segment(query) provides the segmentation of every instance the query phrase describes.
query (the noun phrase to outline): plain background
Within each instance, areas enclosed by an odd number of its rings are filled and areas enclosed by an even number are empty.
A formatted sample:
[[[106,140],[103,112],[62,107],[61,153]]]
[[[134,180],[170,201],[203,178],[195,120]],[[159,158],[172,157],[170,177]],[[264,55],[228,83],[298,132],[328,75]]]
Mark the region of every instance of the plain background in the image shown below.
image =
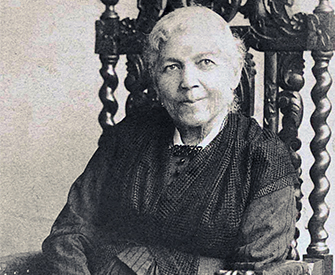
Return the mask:
[[[68,191],[73,182],[82,172],[97,147],[97,143],[101,130],[97,118],[102,106],[98,97],[98,91],[102,83],[99,71],[101,65],[98,56],[94,54],[95,31],[94,24],[104,10],[104,6],[99,0],[53,0],[1,0],[1,67],[0,116],[1,130],[0,153],[1,157],[0,172],[1,187],[0,194],[0,256],[21,252],[40,250],[42,241],[49,233],[52,224],[66,202]],[[308,175],[309,169],[314,161],[308,146],[314,134],[308,119],[315,108],[310,98],[310,91],[316,81],[310,71],[313,64],[309,53],[306,53],[305,88],[301,91],[305,107],[304,120],[299,133],[304,145],[299,152],[303,159],[303,204],[302,217],[298,224],[301,230],[301,236],[299,240],[299,251],[304,254],[309,242],[309,235],[306,229],[311,213],[307,198],[313,187]],[[326,172],[332,186],[326,200],[332,211],[325,226],[330,235],[327,242],[333,254],[335,250],[335,203],[333,199],[335,195],[335,134],[328,144],[328,151],[334,160]],[[116,95],[120,104],[120,111],[117,115],[117,120],[122,119],[124,102],[128,93],[123,86],[123,80],[125,75],[124,56],[117,66],[120,82]],[[135,0],[123,0],[115,7],[121,18],[127,17],[136,18],[137,12]],[[261,122],[262,87],[261,83],[262,67],[262,55],[256,55],[258,75],[256,117]],[[301,1],[296,8],[306,12],[311,12],[318,1]],[[335,111],[328,117],[328,123],[335,131]],[[327,95],[335,103],[335,89],[333,86]],[[330,69],[333,79],[335,72],[335,61],[331,61]]]

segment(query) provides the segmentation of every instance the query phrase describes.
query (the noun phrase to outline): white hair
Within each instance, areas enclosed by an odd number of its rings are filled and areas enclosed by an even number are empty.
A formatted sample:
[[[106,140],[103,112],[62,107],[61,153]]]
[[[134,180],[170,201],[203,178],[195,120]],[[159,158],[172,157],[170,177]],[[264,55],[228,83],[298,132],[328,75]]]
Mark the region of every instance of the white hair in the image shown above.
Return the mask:
[[[160,53],[167,42],[173,35],[186,32],[191,30],[195,30],[199,27],[204,30],[208,30],[215,31],[215,35],[223,37],[218,40],[219,46],[227,56],[233,67],[236,72],[240,72],[244,66],[245,47],[241,39],[233,35],[228,24],[227,24],[222,17],[213,11],[203,6],[191,6],[187,7],[179,8],[161,18],[154,27],[148,37],[146,48],[144,52],[144,56],[148,66],[149,72],[152,78],[155,78],[155,69]]]

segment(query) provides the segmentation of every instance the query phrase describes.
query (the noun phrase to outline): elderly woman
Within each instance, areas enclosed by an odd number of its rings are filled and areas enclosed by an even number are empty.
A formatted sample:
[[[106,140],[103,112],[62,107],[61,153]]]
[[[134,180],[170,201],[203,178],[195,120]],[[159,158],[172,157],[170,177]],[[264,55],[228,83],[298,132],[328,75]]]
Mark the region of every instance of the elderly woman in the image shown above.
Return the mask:
[[[294,184],[297,178],[284,145],[275,134],[262,129],[253,118],[245,117],[238,112],[233,92],[239,82],[244,59],[242,42],[233,37],[229,27],[219,15],[204,7],[189,7],[175,10],[161,19],[153,29],[148,40],[147,59],[153,82],[162,106],[137,116],[128,117],[100,137],[99,147],[84,172],[71,187],[67,203],[54,224],[50,236],[43,242],[43,251],[49,262],[49,274],[213,274],[221,269],[241,269],[260,270],[269,264],[286,258],[294,233],[295,219]]]

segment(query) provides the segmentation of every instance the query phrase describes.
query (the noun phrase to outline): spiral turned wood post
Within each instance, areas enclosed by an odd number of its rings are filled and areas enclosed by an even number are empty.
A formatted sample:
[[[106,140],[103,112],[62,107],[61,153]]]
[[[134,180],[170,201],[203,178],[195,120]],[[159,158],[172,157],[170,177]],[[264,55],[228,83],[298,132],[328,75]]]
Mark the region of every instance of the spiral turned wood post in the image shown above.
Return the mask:
[[[315,135],[310,145],[311,151],[315,159],[315,161],[310,170],[310,175],[314,184],[314,188],[309,197],[310,204],[314,212],[309,222],[308,227],[311,238],[311,243],[307,249],[308,257],[325,258],[324,270],[324,274],[332,274],[332,257],[329,253],[329,249],[326,243],[328,234],[324,227],[324,225],[329,215],[329,208],[325,202],[325,198],[330,188],[330,183],[328,179],[325,175],[330,163],[330,156],[326,149],[326,147],[331,135],[331,130],[327,123],[327,119],[331,111],[331,103],[327,96],[327,94],[331,86],[332,82],[331,76],[328,70],[329,62],[333,55],[334,45],[333,36],[334,38],[334,11],[330,5],[328,0],[320,0],[319,4],[314,11],[309,17],[308,23],[310,32],[308,39],[308,44],[310,44],[312,51],[312,56],[315,62],[312,72],[316,79],[316,83],[311,92],[311,96],[316,108],[311,117],[311,124],[315,132]]]
[[[330,163],[330,156],[326,149],[326,147],[331,135],[331,131],[326,121],[331,111],[331,103],[327,97],[327,93],[332,83],[331,77],[328,71],[328,67],[329,61],[333,55],[333,51],[315,51],[317,50],[311,52],[315,61],[315,65],[312,70],[316,79],[316,83],[312,90],[311,95],[316,108],[311,117],[311,124],[315,132],[315,136],[310,145],[311,150],[314,157],[315,161],[310,171],[311,178],[314,184],[314,188],[309,198],[310,203],[314,213],[309,222],[308,227],[311,237],[311,242],[307,250],[309,255],[314,256],[324,255],[329,253],[329,249],[326,243],[328,236],[328,232],[324,229],[324,225],[329,215],[329,208],[325,202],[325,198],[330,188],[330,184],[325,174],[326,171]]]
[[[115,92],[118,85],[118,79],[115,68],[119,58],[118,48],[119,40],[119,32],[120,24],[119,17],[113,8],[117,4],[118,0],[100,0],[106,5],[106,9],[97,22],[96,20],[96,38],[95,53],[99,54],[102,65],[100,72],[104,82],[99,92],[99,97],[103,104],[103,108],[99,116],[99,122],[103,129],[115,124],[114,121],[114,116],[118,109],[118,104],[114,95]]]

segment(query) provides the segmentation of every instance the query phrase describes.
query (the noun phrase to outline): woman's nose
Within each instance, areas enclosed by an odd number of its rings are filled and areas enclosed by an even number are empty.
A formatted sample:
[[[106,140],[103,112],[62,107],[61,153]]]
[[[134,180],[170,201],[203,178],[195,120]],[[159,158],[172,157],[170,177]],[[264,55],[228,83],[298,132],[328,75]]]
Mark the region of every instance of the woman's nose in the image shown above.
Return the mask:
[[[188,66],[184,66],[182,77],[181,81],[180,86],[182,90],[189,90],[196,87],[199,87],[199,84],[197,70],[195,66],[187,65]]]

